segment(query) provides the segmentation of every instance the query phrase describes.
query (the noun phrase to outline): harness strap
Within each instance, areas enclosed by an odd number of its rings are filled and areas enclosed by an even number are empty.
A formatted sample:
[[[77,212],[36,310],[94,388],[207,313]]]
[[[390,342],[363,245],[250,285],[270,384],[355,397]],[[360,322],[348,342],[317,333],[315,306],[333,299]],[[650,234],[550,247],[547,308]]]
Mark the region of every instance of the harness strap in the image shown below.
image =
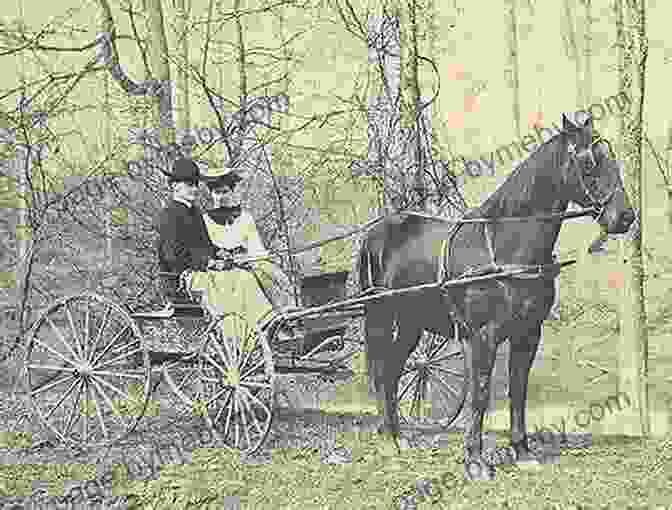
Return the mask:
[[[444,238],[441,242],[441,246],[439,251],[439,255],[437,277],[437,282],[443,282],[446,277],[447,271],[447,266],[446,268],[448,253],[447,254],[448,244],[448,240]]]
[[[492,240],[492,231],[490,230],[491,224],[485,222],[484,227],[484,232],[486,243],[489,252],[492,268],[499,271],[499,267],[497,264],[494,251]]]
[[[521,264],[504,264],[500,265],[496,264],[475,268],[459,276],[458,279],[461,278],[479,276],[494,273],[501,273],[523,270],[527,272],[505,276],[508,278],[525,279],[546,278],[556,278],[560,273],[562,266],[573,263],[573,261],[562,263],[557,261],[557,257],[554,255],[552,263],[548,264],[531,265]],[[442,239],[441,244],[437,275],[437,282],[443,282],[448,281],[449,277],[448,265],[449,249],[449,239]],[[491,250],[491,255],[494,262],[494,255]]]

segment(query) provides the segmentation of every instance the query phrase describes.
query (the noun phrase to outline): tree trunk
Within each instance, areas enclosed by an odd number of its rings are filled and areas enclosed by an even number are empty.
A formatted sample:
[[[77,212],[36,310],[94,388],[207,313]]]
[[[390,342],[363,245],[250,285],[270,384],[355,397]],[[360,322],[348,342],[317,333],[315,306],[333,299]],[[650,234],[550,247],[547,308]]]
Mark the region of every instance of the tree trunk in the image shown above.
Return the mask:
[[[577,102],[579,107],[582,108],[585,106],[585,95],[581,54],[577,40],[574,18],[572,12],[574,5],[573,0],[563,0],[566,29],[566,38],[567,52],[570,59],[574,61],[575,67],[575,74],[577,93]]]
[[[33,156],[28,145],[17,149],[15,162],[15,174],[17,198],[17,213],[15,230],[17,255],[15,275],[16,309],[19,313],[23,308],[22,303],[26,303],[29,295],[29,262],[32,233],[29,211],[30,204],[28,200],[30,192],[28,177],[32,175],[31,167]],[[25,52],[21,52],[20,64],[21,68],[21,81],[24,87],[23,94],[27,95],[25,90],[26,78],[26,69]],[[19,0],[19,19],[24,20],[23,0]],[[22,327],[24,317],[19,317],[19,326]],[[28,143],[29,139],[23,142]]]
[[[665,169],[669,176],[670,169],[672,169],[672,123],[668,126],[667,135],[666,160]],[[672,184],[668,184],[666,187],[667,197],[667,214],[668,226],[672,231]]]
[[[178,72],[178,85],[176,89],[177,94],[178,122],[178,128],[182,130],[185,135],[188,133],[191,126],[190,107],[189,68],[189,50],[188,23],[191,5],[187,5],[187,0],[176,0],[175,4],[177,11],[177,28],[180,40],[180,50],[182,63]]]
[[[426,162],[424,161],[423,138],[428,134],[424,132],[422,119],[419,114],[422,107],[422,99],[419,80],[419,71],[418,56],[419,52],[418,41],[418,19],[417,21],[418,9],[417,0],[408,0],[407,4],[409,13],[410,45],[410,60],[409,64],[410,78],[410,85],[412,100],[412,112],[414,120],[415,138],[415,157],[416,171],[413,177],[414,182],[413,191],[413,202],[416,208],[424,211],[426,207],[426,202],[424,182],[424,166]]]
[[[172,84],[170,78],[170,70],[168,57],[169,51],[164,23],[162,0],[145,0],[147,16],[147,28],[150,35],[149,50],[149,62],[154,80],[158,80],[162,86],[161,93],[153,99],[158,118],[154,121],[158,120],[159,134],[159,139],[162,146],[166,146],[175,143],[175,136],[172,99]]]
[[[114,231],[112,219],[114,201],[111,190],[105,189],[105,223],[104,227],[105,249],[105,261],[113,266],[119,265],[119,257],[118,242],[114,237]],[[104,78],[104,100],[105,110],[104,115],[105,119],[104,140],[105,153],[110,154],[112,150],[112,123],[110,102],[109,75],[105,73]]]
[[[666,214],[668,222],[668,226],[672,229],[672,186],[668,186],[666,187],[667,197],[667,214]]]
[[[579,46],[573,10],[575,9],[575,5],[574,0],[563,0],[565,31],[564,35],[567,55],[574,63],[575,67],[576,104],[577,108],[582,109],[586,106],[586,80],[584,79],[582,55]],[[578,251],[577,259],[576,278],[576,298],[580,301],[586,301],[591,299],[590,284],[590,278],[587,276],[592,273],[590,265],[591,261],[587,253],[587,247],[583,242]],[[581,233],[585,233],[587,226],[583,221],[579,221]]]
[[[628,395],[633,405],[624,412],[632,414],[623,420],[626,435],[648,436],[650,432],[647,377],[648,339],[644,290],[644,263],[642,255],[642,242],[644,231],[644,211],[642,203],[642,121],[645,93],[645,75],[648,46],[646,35],[644,0],[628,0],[625,7],[623,0],[616,0],[615,5],[617,16],[617,41],[619,52],[619,91],[633,98],[633,111],[627,112],[622,116],[620,124],[622,152],[626,170],[625,176],[629,194],[634,207],[639,211],[639,227],[631,239],[625,238],[620,241],[620,253],[622,257],[624,270],[621,300],[621,324],[618,369],[618,390]]]
[[[509,29],[508,51],[510,71],[510,83],[512,90],[512,100],[513,114],[517,136],[520,140],[521,134],[520,92],[519,73],[519,47],[517,27],[518,18],[517,11],[517,0],[507,0],[507,10]]]
[[[584,40],[584,49],[583,53],[585,61],[585,69],[583,85],[584,85],[586,104],[583,106],[588,107],[593,102],[592,91],[592,11],[592,0],[583,0],[585,16],[583,30]]]

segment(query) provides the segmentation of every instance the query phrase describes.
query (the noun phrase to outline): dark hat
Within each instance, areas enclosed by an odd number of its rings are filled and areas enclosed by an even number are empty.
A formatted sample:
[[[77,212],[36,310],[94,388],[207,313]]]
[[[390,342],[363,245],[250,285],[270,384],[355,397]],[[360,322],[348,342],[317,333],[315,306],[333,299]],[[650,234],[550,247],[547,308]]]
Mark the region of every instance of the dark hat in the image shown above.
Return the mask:
[[[223,186],[227,186],[232,189],[241,181],[245,179],[240,174],[233,169],[228,167],[227,167],[210,170],[203,178],[209,189],[215,189]]]
[[[173,167],[173,172],[169,179],[170,182],[198,182],[201,178],[198,166],[194,162],[193,160],[183,158],[175,161]]]

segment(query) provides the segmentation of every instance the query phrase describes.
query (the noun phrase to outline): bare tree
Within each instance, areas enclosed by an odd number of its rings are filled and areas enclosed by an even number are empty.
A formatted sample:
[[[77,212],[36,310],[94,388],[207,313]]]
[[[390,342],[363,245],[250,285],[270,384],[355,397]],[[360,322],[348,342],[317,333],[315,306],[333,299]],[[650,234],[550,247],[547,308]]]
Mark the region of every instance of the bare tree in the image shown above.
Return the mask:
[[[520,138],[521,134],[520,91],[519,50],[518,29],[518,17],[517,0],[506,0],[507,8],[507,18],[509,39],[508,40],[508,49],[509,67],[508,72],[510,77],[509,84],[513,93],[512,101],[513,115],[517,137]]]
[[[575,9],[574,0],[563,0],[565,33],[563,38],[565,45],[566,52],[569,57],[575,64],[575,73],[577,96],[577,107],[582,108],[585,104],[586,97],[585,94],[583,74],[583,64],[578,40],[574,14]]]
[[[633,402],[631,419],[623,421],[638,425],[626,428],[625,433],[646,436],[650,434],[650,420],[648,404],[648,348],[647,315],[644,288],[644,262],[642,254],[642,240],[644,233],[644,211],[642,207],[643,188],[642,183],[642,169],[643,113],[645,97],[645,82],[648,47],[646,32],[646,13],[644,0],[615,0],[617,22],[617,42],[619,53],[619,91],[633,98],[633,111],[623,113],[620,127],[622,152],[625,163],[627,188],[633,204],[639,210],[638,221],[633,228],[634,232],[630,239],[620,239],[620,259],[624,261],[624,274],[621,301],[621,318],[619,354],[618,359],[619,375],[618,390],[631,396]]]
[[[434,144],[434,135],[429,125],[429,111],[438,96],[440,86],[438,69],[432,59],[420,54],[418,33],[427,31],[428,23],[425,18],[420,29],[420,13],[429,7],[412,1],[406,6],[409,11],[405,11],[396,3],[388,2],[381,5],[382,17],[367,11],[368,20],[379,20],[374,24],[366,23],[351,10],[350,18],[344,15],[339,2],[334,2],[346,27],[368,27],[369,58],[376,70],[371,88],[380,94],[370,99],[368,106],[361,106],[367,114],[368,142],[368,159],[353,161],[353,173],[356,178],[371,177],[378,187],[383,211],[424,209],[431,203],[433,211],[448,210],[452,212],[463,209],[466,204],[457,186],[455,173],[441,157]],[[421,62],[434,72],[436,87],[429,101],[420,100],[418,69]],[[400,69],[410,69],[404,77]],[[353,32],[358,36],[362,35],[360,30]],[[345,0],[346,7],[351,4]]]
[[[584,18],[583,29],[584,49],[583,54],[585,62],[584,79],[584,84],[586,104],[592,104],[593,99],[592,86],[592,67],[593,45],[593,41],[592,26],[593,22],[592,11],[592,0],[581,0],[584,7]]]

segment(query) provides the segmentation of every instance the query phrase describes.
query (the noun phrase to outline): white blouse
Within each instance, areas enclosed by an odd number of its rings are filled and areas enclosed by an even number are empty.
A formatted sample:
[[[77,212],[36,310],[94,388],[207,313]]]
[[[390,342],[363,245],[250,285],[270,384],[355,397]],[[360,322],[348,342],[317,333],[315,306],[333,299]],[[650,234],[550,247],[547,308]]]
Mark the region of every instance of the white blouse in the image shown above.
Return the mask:
[[[215,222],[206,212],[203,216],[209,234],[214,245],[218,247],[230,250],[238,246],[242,246],[248,250],[246,256],[252,258],[263,257],[268,255],[257,229],[254,219],[248,211],[242,210],[240,215],[229,225],[222,225]]]

